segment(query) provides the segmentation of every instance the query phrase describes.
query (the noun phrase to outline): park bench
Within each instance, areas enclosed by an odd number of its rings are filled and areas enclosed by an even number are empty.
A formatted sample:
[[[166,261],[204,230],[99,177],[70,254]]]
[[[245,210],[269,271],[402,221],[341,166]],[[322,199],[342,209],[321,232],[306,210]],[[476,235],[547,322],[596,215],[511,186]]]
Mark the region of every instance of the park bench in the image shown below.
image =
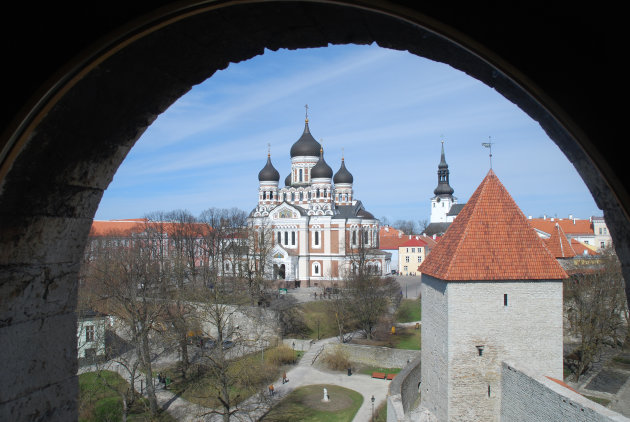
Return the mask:
[[[384,379],[386,378],[386,374],[381,372],[373,372],[372,374],[372,378]]]
[[[387,380],[393,380],[395,378],[396,374],[388,374],[387,376]]]

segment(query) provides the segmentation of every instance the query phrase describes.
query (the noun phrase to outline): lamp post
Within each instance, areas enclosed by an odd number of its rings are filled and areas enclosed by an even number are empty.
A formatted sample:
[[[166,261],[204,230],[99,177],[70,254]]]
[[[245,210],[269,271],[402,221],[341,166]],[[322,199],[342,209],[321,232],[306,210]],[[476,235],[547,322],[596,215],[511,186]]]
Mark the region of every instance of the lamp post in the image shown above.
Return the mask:
[[[375,398],[373,394],[371,398],[372,408],[372,422],[374,422],[374,406]]]

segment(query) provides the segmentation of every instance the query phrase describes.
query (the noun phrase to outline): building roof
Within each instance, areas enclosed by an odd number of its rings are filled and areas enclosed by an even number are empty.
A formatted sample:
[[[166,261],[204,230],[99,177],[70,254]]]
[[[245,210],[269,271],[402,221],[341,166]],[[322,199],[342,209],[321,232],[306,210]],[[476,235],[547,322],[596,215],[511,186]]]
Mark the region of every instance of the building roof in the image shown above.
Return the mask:
[[[447,216],[457,216],[466,204],[453,204],[449,210],[449,211],[447,214]]]
[[[271,163],[270,154],[268,154],[267,162],[265,166],[259,173],[258,177],[259,181],[269,181],[278,182],[280,178],[280,174]]]
[[[585,235],[594,235],[593,226],[591,220],[577,219],[538,218],[534,218],[528,220],[532,227],[548,234],[551,234],[557,223],[565,234],[570,237],[572,236]]]
[[[447,230],[452,223],[448,222],[433,222],[435,223],[431,223],[425,228],[424,233],[428,236],[442,236]]]
[[[427,246],[427,243],[418,236],[412,236],[412,238],[408,240],[399,246],[400,247],[423,247]]]
[[[573,248],[571,243],[566,236],[563,231],[559,224],[556,224],[551,233],[549,238],[543,240],[549,250],[554,256],[556,258],[574,258],[577,254]]]
[[[565,279],[567,275],[535,232],[529,225],[526,218],[492,170],[490,170],[465,206],[421,266],[422,273],[447,281],[490,280],[494,281],[507,280],[534,280]]]
[[[123,237],[130,237],[136,234],[147,231],[148,228],[160,226],[160,230],[171,236],[182,232],[183,227],[186,231],[188,225],[175,222],[154,222],[144,218],[138,219],[108,220],[94,220],[90,231],[89,236],[96,237],[104,236]],[[208,233],[211,229],[208,225],[201,223],[192,223],[191,231],[194,235],[199,236]]]

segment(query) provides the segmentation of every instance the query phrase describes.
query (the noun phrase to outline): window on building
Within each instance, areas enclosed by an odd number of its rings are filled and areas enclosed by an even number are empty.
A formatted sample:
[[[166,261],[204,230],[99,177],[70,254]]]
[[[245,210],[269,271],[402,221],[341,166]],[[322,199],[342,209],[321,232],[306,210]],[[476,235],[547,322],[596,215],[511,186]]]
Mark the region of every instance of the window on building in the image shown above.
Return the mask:
[[[291,243],[294,247],[296,243],[296,235],[295,231],[292,231],[291,236]]]
[[[405,262],[408,263],[410,262],[410,258],[409,256],[405,256]]]
[[[422,258],[423,257],[419,256],[417,258],[418,263],[421,263],[422,262]]]
[[[303,180],[303,170],[301,169],[299,169],[299,181],[302,182]]]
[[[287,245],[288,245],[288,231],[285,231],[284,234],[284,244]]]
[[[319,246],[320,242],[320,233],[319,231],[315,231],[314,236],[314,244],[315,246]]]
[[[411,252],[414,253],[415,253],[415,248],[411,248]]]
[[[488,385],[487,390],[488,397],[491,397],[491,389],[490,385]]]
[[[277,243],[280,244],[281,244],[281,232],[277,232]]]
[[[320,273],[320,267],[319,263],[314,263],[313,268],[313,274],[315,275],[319,275]]]
[[[605,242],[600,242],[600,246],[601,248],[605,248]]]
[[[408,270],[408,266],[404,266],[403,268],[405,272]]]
[[[478,356],[483,356],[484,347],[483,345],[480,345],[476,346],[476,347],[478,351]]]
[[[95,327],[92,325],[87,325],[85,329],[86,335],[85,340],[86,342],[90,342],[94,341],[95,335]]]
[[[356,232],[354,229],[352,232],[352,243],[354,246],[357,242],[355,241],[357,241],[356,236]]]
[[[504,306],[508,306],[508,294],[504,294]]]

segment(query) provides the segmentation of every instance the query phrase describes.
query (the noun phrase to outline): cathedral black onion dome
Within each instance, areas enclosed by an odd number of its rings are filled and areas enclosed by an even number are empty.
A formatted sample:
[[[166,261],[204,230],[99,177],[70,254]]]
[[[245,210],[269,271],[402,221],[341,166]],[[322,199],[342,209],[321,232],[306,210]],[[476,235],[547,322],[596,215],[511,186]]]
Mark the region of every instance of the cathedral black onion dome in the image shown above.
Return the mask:
[[[345,162],[343,158],[342,159],[341,166],[337,173],[334,175],[334,179],[333,180],[335,184],[342,183],[348,184],[352,184],[353,182],[353,177],[351,173],[349,172],[345,166]]]
[[[291,186],[291,174],[288,174],[286,178],[285,179],[285,186]]]
[[[308,120],[305,123],[304,131],[301,137],[295,142],[291,148],[290,153],[291,158],[299,156],[311,156],[315,157],[319,156],[320,151],[321,147],[320,143],[316,141],[309,131]]]
[[[327,178],[329,179],[333,177],[333,172],[331,168],[325,161],[323,155],[323,151],[320,146],[320,158],[318,162],[312,167],[311,172],[311,179],[322,178]]]
[[[273,181],[278,182],[280,178],[280,174],[273,166],[270,159],[270,156],[268,155],[267,165],[262,169],[259,173],[258,177],[259,181]]]

